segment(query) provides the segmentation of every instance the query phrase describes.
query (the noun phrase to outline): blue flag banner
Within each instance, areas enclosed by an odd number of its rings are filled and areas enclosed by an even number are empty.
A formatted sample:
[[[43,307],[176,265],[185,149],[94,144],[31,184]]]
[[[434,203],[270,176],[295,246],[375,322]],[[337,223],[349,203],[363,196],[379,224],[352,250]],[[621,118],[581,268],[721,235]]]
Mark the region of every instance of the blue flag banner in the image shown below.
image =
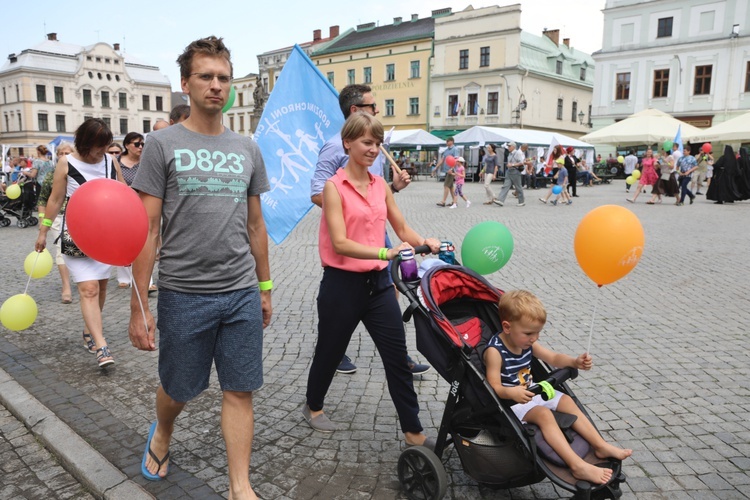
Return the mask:
[[[344,119],[338,103],[338,93],[299,46],[295,45],[269,97],[254,135],[263,156],[270,184],[270,191],[261,195],[262,208],[268,234],[276,244],[280,244],[314,205],[310,200],[310,187],[320,149],[330,137],[337,133],[343,125]]]
[[[673,144],[678,144],[680,153],[682,153],[683,149],[683,144],[681,136],[681,125],[678,125],[678,130],[674,139]]]

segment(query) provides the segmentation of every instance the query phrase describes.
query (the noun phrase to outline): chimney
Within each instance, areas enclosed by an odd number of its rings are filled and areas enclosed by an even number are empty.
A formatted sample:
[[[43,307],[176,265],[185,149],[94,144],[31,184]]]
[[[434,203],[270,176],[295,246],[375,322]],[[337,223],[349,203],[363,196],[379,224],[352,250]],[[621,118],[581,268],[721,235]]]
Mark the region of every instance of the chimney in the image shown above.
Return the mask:
[[[543,35],[547,36],[555,45],[559,45],[559,29],[549,30],[544,29],[546,30],[543,31]]]
[[[317,29],[313,31],[313,42],[320,41],[321,39],[321,30],[319,29]]]
[[[57,41],[57,33],[48,33],[47,35],[47,39],[50,41]]]
[[[412,14],[411,17],[411,21],[414,22],[418,20],[418,14]]]
[[[113,46],[114,51],[119,51],[120,49],[120,44],[118,43],[114,43]]]
[[[338,25],[334,25],[336,26],[331,26],[329,29],[329,37],[332,38],[338,37],[340,33],[340,29]]]
[[[9,54],[8,58],[11,64],[17,62],[17,57],[15,53],[10,53],[12,54]]]
[[[402,17],[395,17],[393,21],[393,26],[401,24],[402,20]]]
[[[570,38],[564,38],[563,40],[563,44],[567,46],[566,47],[570,48]]]

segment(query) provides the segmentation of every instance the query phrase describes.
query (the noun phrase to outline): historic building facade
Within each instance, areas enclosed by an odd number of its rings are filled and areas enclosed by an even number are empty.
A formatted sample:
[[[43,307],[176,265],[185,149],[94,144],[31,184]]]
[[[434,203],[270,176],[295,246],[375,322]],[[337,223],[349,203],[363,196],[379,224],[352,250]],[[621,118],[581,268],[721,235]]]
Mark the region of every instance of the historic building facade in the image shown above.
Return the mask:
[[[390,25],[378,26],[374,23],[360,24],[356,29],[325,47],[314,51],[310,57],[333,86],[340,90],[348,84],[366,84],[372,87],[379,111],[379,118],[386,128],[408,129],[415,128],[429,129],[429,113],[430,65],[433,53],[432,48],[435,20],[451,14],[451,8],[432,11],[432,17],[420,19],[415,13],[409,20],[397,16]]]
[[[594,74],[594,62],[590,55],[574,49],[567,38],[560,43],[558,30],[547,30],[540,36],[521,31],[520,25],[521,6],[517,4],[501,7],[495,6],[477,9],[470,8],[435,20],[434,55],[430,87],[430,128],[438,131],[463,130],[475,125],[528,128],[559,131],[571,136],[580,136],[588,131]]]
[[[750,4],[745,0],[704,1],[700,0],[607,0],[604,11],[604,33],[602,49],[593,55],[597,65],[593,107],[594,125],[598,129],[646,108],[656,108],[701,128],[712,126],[750,110]]]
[[[258,120],[254,117],[256,106],[255,99],[257,98],[260,87],[258,86],[259,76],[257,73],[249,73],[243,77],[234,79],[232,83],[235,89],[235,100],[231,108],[225,113],[224,124],[232,130],[242,135],[251,137]]]
[[[46,144],[60,135],[71,136],[80,123],[90,117],[101,118],[108,123],[114,135],[120,137],[131,131],[143,133],[151,131],[152,125],[160,118],[168,120],[171,97],[170,81],[155,67],[120,52],[119,44],[97,43],[86,47],[60,42],[52,32],[45,41],[18,54],[10,54],[0,70],[0,134],[4,143]]]

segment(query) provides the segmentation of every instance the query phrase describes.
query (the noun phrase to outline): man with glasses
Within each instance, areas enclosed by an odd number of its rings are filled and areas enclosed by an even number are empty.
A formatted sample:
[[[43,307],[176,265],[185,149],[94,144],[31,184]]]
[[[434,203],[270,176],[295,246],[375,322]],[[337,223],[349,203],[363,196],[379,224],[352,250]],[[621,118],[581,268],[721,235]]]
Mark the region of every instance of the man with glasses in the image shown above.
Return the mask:
[[[160,220],[164,220],[163,242],[160,260],[158,315],[159,337],[159,386],[156,393],[156,421],[151,425],[141,466],[142,475],[149,480],[160,480],[168,474],[169,448],[175,421],[187,402],[208,387],[211,366],[214,362],[222,392],[221,428],[226,445],[231,498],[256,498],[248,479],[253,435],[253,392],[263,384],[262,349],[263,328],[270,323],[272,312],[267,233],[261,210],[260,194],[270,189],[258,144],[249,138],[238,135],[222,125],[222,109],[229,97],[232,69],[229,51],[221,39],[212,36],[192,42],[179,57],[182,90],[192,99],[189,119],[153,134],[147,142],[133,188],[139,191],[149,218],[149,237],[132,268],[140,296],[133,291],[129,332],[132,344],[140,350],[156,351],[154,322],[145,292],[155,258]],[[145,309],[145,324],[141,311],[141,303]]]
[[[322,208],[322,192],[326,181],[335,174],[338,169],[345,166],[349,158],[344,150],[340,134],[337,133],[327,141],[320,150],[316,167],[311,184],[311,202]],[[345,119],[355,112],[360,111],[376,116],[379,112],[370,86],[358,84],[345,86],[339,94],[339,104]],[[411,180],[408,173],[403,169],[399,175],[394,169],[391,190],[396,193],[408,186]],[[368,170],[372,175],[383,177],[385,158],[381,152]],[[349,356],[345,355],[337,370],[338,373],[349,374],[355,373],[357,369]],[[430,369],[429,365],[420,364],[407,357],[410,369],[415,375],[424,373]],[[390,242],[386,233],[386,246],[391,247]]]

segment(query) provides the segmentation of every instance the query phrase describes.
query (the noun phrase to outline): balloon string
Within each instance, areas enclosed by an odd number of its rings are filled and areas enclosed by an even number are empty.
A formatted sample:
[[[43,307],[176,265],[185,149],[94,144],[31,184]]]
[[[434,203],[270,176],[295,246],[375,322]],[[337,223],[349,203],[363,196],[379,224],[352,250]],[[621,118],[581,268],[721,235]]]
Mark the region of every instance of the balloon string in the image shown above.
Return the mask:
[[[41,252],[37,252],[37,254],[34,260],[34,262],[31,269],[24,292],[26,295],[33,275],[33,273],[36,265]]]
[[[130,276],[131,285],[133,286],[136,292],[136,296],[138,297],[138,301],[144,325],[145,332],[148,334],[148,326],[145,314],[143,303],[132,272],[132,265],[127,267],[129,276]]]
[[[597,305],[597,301],[594,301],[594,305],[591,322],[590,332],[588,341],[588,345],[586,350],[586,354],[589,354],[590,352],[591,345],[593,333],[594,320],[595,318]]]

